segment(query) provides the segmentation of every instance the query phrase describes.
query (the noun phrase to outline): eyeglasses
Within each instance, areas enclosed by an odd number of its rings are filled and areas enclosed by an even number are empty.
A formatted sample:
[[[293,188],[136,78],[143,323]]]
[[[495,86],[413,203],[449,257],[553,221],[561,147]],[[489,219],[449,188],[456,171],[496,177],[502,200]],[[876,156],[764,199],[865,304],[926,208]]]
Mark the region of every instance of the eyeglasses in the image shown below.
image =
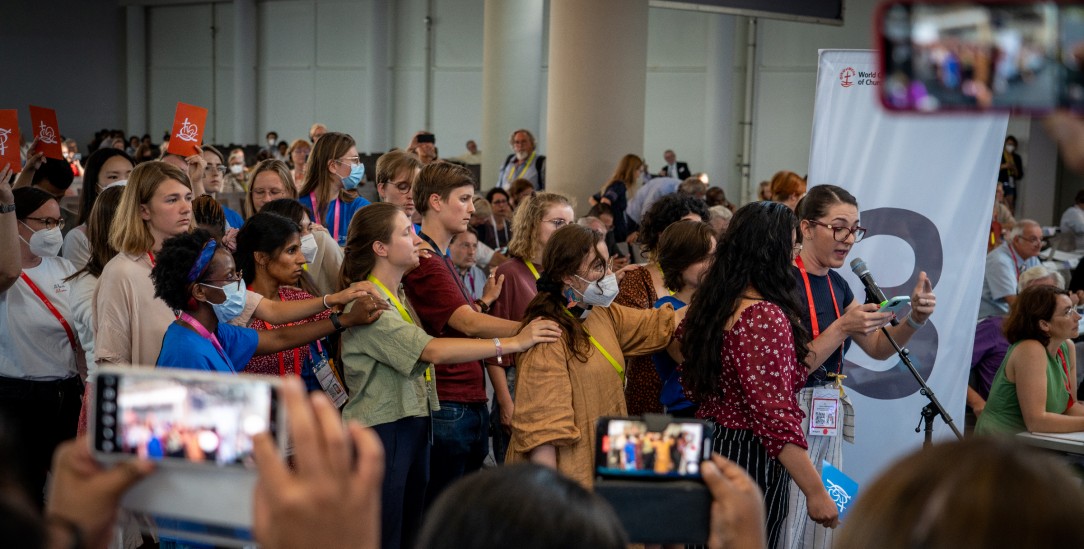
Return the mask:
[[[217,171],[220,175],[225,175],[228,171],[227,167],[222,165],[212,166],[205,166],[204,173],[208,175],[212,173],[213,171]]]
[[[599,273],[605,275],[605,273],[612,271],[614,259],[615,258],[611,257],[603,261],[600,259],[594,263],[591,267],[590,272],[595,273]],[[595,281],[596,283],[599,281]]]
[[[203,285],[222,289],[226,288],[230,283],[234,283],[237,285],[236,289],[241,290],[241,284],[243,281],[243,270],[238,270],[231,276],[224,279],[206,279],[205,281],[198,283]],[[216,286],[209,284],[205,284],[205,282],[221,282],[226,283],[221,286]]]
[[[554,218],[556,219],[544,220],[542,222],[553,224],[555,228],[559,229],[569,224],[568,220],[561,218]]]
[[[412,186],[412,182],[408,181],[403,181],[399,182],[386,182],[385,184],[393,187],[401,193],[405,194],[411,191]]]
[[[1035,236],[1029,237],[1019,236],[1016,238],[1018,238],[1027,242],[1031,244],[1036,244],[1041,242],[1041,237]]]
[[[352,166],[356,166],[361,164],[360,157],[356,156],[352,157],[348,157],[338,159],[335,161],[343,164],[348,164]]]
[[[63,229],[65,223],[63,218],[37,217],[26,217],[25,220],[31,220],[36,221],[44,225],[46,230],[50,230],[55,227]]]
[[[274,189],[260,189],[252,190],[252,195],[255,196],[262,197],[266,196],[271,197],[276,197],[281,196],[286,194],[284,190],[276,188]]]
[[[498,199],[500,200],[495,200],[491,201],[491,205],[506,205],[510,202],[506,199]]]
[[[808,220],[810,223],[828,228],[832,230],[834,239],[838,242],[845,242],[849,236],[853,236],[856,243],[862,240],[867,231],[865,228],[856,225],[852,228],[846,227],[838,227],[814,220]]]

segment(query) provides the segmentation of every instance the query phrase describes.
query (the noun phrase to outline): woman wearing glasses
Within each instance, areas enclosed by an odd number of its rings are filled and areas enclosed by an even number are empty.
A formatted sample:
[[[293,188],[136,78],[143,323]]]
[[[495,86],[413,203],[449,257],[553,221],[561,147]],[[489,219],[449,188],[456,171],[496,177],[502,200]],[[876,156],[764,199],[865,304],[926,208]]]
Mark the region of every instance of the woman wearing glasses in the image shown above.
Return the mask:
[[[412,217],[416,210],[413,198],[412,187],[420,172],[422,164],[416,156],[402,150],[394,150],[379,156],[376,165],[376,189],[381,201],[393,204],[400,207],[408,217]],[[421,229],[415,225],[416,232]]]
[[[206,163],[204,179],[205,192],[213,197],[218,201],[218,193],[230,191],[224,191],[225,179],[228,169],[224,164],[224,159],[217,149],[209,145],[203,145],[202,150],[202,155]],[[228,229],[238,229],[244,224],[244,219],[241,214],[219,201],[224,213]]]
[[[552,467],[589,489],[593,484],[593,454],[597,419],[603,416],[625,416],[626,411],[623,389],[625,355],[646,355],[663,349],[668,346],[682,314],[667,304],[658,309],[637,310],[611,304],[618,293],[617,283],[602,235],[587,227],[570,224],[556,231],[548,242],[542,255],[546,269],[537,281],[538,292],[523,315],[524,321],[540,317],[558,322],[563,336],[557,342],[538,345],[517,358],[516,406],[512,416],[512,435],[506,461],[511,463],[529,461]]]
[[[891,313],[878,313],[878,305],[856,301],[848,283],[834,269],[842,268],[853,245],[862,239],[866,231],[860,226],[857,200],[847,191],[835,185],[820,185],[810,189],[798,205],[802,250],[794,260],[795,292],[802,324],[812,337],[805,360],[810,375],[798,395],[798,402],[806,417],[802,425],[803,432],[807,434],[810,459],[819,471],[821,462],[825,461],[842,470],[842,439],[853,442],[853,410],[850,400],[842,390],[844,354],[853,341],[870,357],[880,360],[888,359],[895,351],[880,329],[893,318]],[[818,526],[804,514],[795,510],[805,508],[805,496],[792,481],[786,527],[786,547],[832,547],[833,531]],[[923,271],[911,295],[912,311],[897,326],[887,328],[894,339],[904,346],[935,310],[936,299],[929,281]],[[825,398],[838,397],[837,418],[842,428],[833,436],[816,435],[816,424],[810,429],[811,405],[816,392],[819,398],[822,391]]]
[[[560,194],[548,192],[539,192],[515,212],[512,235],[507,251],[512,258],[496,268],[491,279],[499,282],[501,290],[496,300],[491,303],[483,303],[491,315],[518,322],[522,321],[528,305],[537,293],[536,281],[545,269],[543,261],[543,250],[553,234],[563,226],[573,224],[574,212],[568,197]],[[515,381],[515,361],[510,357],[501,364],[488,360],[486,367],[494,386],[494,399],[490,420],[494,436],[494,457],[498,463],[503,463],[508,444],[514,405],[513,400]]]
[[[1055,433],[1084,431],[1084,407],[1074,399],[1077,393],[1076,356],[1072,339],[1077,337],[1080,317],[1068,293],[1060,288],[1046,285],[1038,285],[1022,290],[1004,322],[1004,331],[1011,344],[991,386],[989,398],[976,426],[975,434],[1016,434],[1025,431]]]
[[[374,322],[385,308],[371,295],[361,298],[361,302],[344,314],[331,313],[328,318],[272,330],[256,330],[228,324],[237,317],[245,301],[245,288],[242,272],[236,269],[232,255],[205,231],[197,230],[168,239],[163,245],[151,274],[156,296],[179,313],[176,320],[170,324],[162,337],[162,351],[154,364],[163,366],[231,373],[240,372],[254,355],[270,354],[295,348],[349,327]]]
[[[63,241],[61,233],[63,221],[58,203],[49,193],[34,187],[24,187],[12,191],[7,181],[11,174],[10,168],[0,169],[0,220],[5,226],[5,251],[11,250],[5,261],[22,267],[9,274],[6,267],[0,291],[0,414],[21,444],[26,467],[21,478],[39,506],[42,502],[44,485],[52,454],[57,444],[75,435],[83,384],[79,376],[79,367],[85,367],[83,352],[72,322],[71,287],[66,278],[76,271],[70,262],[57,256]]]
[[[341,247],[345,245],[348,227],[355,212],[370,202],[358,195],[356,189],[361,185],[365,170],[356,148],[354,139],[350,135],[334,132],[327,132],[315,143],[306,168],[306,178],[300,193],[300,202],[312,211],[317,224],[325,226]]]

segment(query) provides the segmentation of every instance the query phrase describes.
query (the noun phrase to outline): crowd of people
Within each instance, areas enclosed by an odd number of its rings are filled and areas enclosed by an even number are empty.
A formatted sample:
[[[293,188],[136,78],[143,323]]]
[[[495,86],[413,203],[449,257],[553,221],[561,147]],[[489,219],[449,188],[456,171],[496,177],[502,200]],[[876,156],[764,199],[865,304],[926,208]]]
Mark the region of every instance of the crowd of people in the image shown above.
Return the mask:
[[[210,146],[190,156],[144,154],[150,144],[102,136],[79,167],[45,158],[32,142],[15,182],[10,167],[0,167],[0,251],[17,260],[0,265],[0,418],[23,449],[18,482],[29,508],[42,509],[58,523],[27,521],[31,530],[104,537],[122,489],[154,469],[143,460],[107,470],[94,463],[85,445],[63,442],[86,431],[87,404],[98,364],[126,364],[282,376],[296,452],[292,471],[264,437],[253,448],[260,474],[253,530],[261,544],[379,547],[497,546],[530,531],[561,546],[622,546],[628,541],[609,509],[589,492],[596,483],[595,443],[603,435],[614,469],[701,472],[713,494],[711,546],[824,547],[852,543],[834,535],[840,511],[820,480],[822,462],[842,469],[843,441],[853,441],[855,409],[842,387],[844,356],[854,342],[873,359],[895,354],[887,336],[904,346],[934,314],[937,297],[923,272],[911,293],[910,311],[898,319],[855,296],[837,271],[864,234],[857,199],[838,185],[812,186],[794,172],[780,171],[761,187],[761,200],[738,207],[668,150],[657,176],[637,154],[625,154],[587,206],[545,187],[546,164],[530,130],[515,130],[496,185],[482,192],[470,169],[440,159],[427,132],[380,156],[375,165],[376,203],[358,193],[366,171],[352,136],[315,124],[307,137],[288,144],[272,131],[253,165],[240,148],[225,155]],[[1075,401],[1075,355],[1066,345],[1079,319],[1068,293],[1046,287],[1016,294],[1016,275],[1037,253],[1034,222],[1020,220],[988,260],[988,271],[1007,265],[1007,276],[988,276],[983,302],[1005,318],[1008,351],[986,388],[979,432],[1084,430]],[[714,458],[699,464],[697,441],[682,433],[595,433],[599,417],[651,413],[704,420],[712,427]],[[66,480],[77,490],[99,490],[105,506],[85,521],[61,483]],[[570,509],[541,511],[537,524],[507,514],[512,501],[532,510],[541,497],[567,502]],[[814,401],[831,400],[838,431],[825,435],[823,414],[813,414]],[[995,443],[974,443],[1018,466],[1020,450]],[[63,210],[60,200],[80,177],[79,212]],[[244,207],[232,210],[219,195],[243,191]],[[492,505],[498,519],[469,517]],[[307,506],[322,501],[337,510],[322,514]],[[501,468],[480,474],[489,454]],[[46,499],[46,475],[52,471],[54,487]],[[306,403],[300,386],[317,395]]]

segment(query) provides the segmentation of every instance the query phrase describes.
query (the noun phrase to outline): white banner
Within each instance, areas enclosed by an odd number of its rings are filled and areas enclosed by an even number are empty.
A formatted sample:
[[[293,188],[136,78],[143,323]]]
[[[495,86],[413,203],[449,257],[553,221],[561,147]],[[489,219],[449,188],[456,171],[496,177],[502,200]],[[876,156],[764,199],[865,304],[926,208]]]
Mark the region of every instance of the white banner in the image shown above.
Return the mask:
[[[965,397],[998,165],[1008,118],[1005,114],[926,115],[889,113],[882,109],[878,96],[881,76],[875,52],[856,50],[821,50],[820,54],[809,171],[809,187],[831,183],[849,190],[858,199],[862,226],[868,229],[866,238],[854,246],[841,273],[850,283],[857,299],[864,299],[865,289],[849,268],[849,261],[861,256],[887,297],[910,294],[921,270],[927,272],[938,298],[936,311],[928,323],[907,345],[912,361],[963,433]],[[864,485],[894,460],[921,445],[924,434],[915,432],[927,401],[911,373],[897,357],[883,361],[872,360],[855,345],[847,355],[845,383],[854,402],[856,417],[856,444],[845,444],[843,471]],[[939,417],[934,423],[935,441],[955,436]]]

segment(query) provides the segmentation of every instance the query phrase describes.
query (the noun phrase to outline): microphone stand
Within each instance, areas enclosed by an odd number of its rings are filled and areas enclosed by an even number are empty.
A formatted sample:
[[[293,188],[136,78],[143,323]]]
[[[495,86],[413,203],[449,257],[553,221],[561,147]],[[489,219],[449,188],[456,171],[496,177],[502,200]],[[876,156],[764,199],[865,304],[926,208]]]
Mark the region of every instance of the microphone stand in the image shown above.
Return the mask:
[[[910,351],[905,348],[901,348],[888,331],[885,326],[880,329],[920,386],[920,393],[928,399],[929,403],[922,408],[920,421],[915,430],[916,434],[920,431],[924,422],[925,426],[923,448],[932,446],[933,421],[939,415],[959,440],[963,440],[963,436],[955,425],[951,417],[940,403],[932,389],[927,384],[921,374],[909,359]]]

